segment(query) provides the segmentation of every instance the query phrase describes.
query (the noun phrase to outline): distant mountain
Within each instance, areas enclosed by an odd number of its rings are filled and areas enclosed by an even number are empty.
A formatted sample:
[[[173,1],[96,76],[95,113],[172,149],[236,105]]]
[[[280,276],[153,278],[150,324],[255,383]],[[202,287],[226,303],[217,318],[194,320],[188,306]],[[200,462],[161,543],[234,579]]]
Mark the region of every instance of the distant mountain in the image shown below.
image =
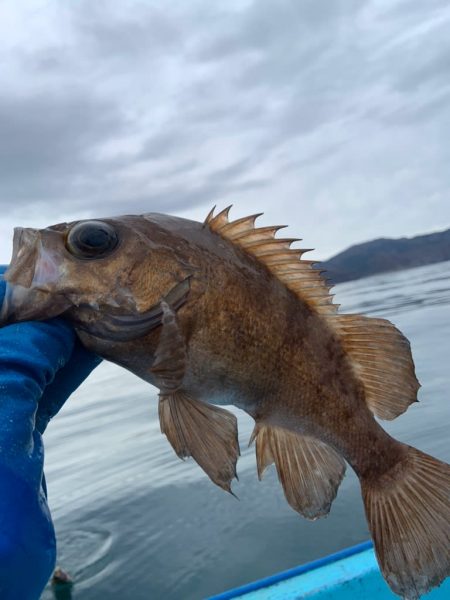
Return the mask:
[[[408,238],[393,239],[382,238],[353,246],[320,264],[320,268],[327,270],[326,277],[335,283],[357,279],[382,272],[394,271],[450,260],[450,228],[445,231]]]

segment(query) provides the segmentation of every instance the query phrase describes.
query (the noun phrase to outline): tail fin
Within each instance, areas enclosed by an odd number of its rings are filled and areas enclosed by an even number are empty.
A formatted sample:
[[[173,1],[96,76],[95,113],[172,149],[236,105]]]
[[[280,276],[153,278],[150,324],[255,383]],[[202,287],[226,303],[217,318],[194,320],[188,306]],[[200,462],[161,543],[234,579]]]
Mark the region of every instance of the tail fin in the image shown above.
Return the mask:
[[[442,582],[450,573],[450,466],[411,447],[407,447],[406,459],[400,462],[392,469],[378,478],[370,477],[361,481],[366,514],[374,542],[377,558],[384,577],[394,592],[409,600],[414,600]]]

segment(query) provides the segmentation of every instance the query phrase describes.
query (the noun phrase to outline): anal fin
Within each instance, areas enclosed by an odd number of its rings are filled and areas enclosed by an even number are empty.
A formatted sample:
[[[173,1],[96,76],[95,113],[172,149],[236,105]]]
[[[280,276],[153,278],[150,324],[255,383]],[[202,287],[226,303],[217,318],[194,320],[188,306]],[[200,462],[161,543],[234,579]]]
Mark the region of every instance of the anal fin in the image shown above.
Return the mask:
[[[328,514],[332,502],[337,494],[337,490],[345,472],[345,462],[334,449],[315,438],[293,432],[278,427],[256,424],[252,439],[256,438],[256,451],[258,474],[261,480],[264,471],[270,464],[274,463],[287,500],[291,507],[306,518],[313,520]]]
[[[231,481],[236,476],[236,464],[240,453],[238,440],[237,421],[235,415],[219,407],[202,402],[194,399],[182,391],[178,391],[170,394],[160,394],[159,413],[161,430],[166,436],[178,456],[183,459],[190,456],[194,459],[216,485],[231,493]]]

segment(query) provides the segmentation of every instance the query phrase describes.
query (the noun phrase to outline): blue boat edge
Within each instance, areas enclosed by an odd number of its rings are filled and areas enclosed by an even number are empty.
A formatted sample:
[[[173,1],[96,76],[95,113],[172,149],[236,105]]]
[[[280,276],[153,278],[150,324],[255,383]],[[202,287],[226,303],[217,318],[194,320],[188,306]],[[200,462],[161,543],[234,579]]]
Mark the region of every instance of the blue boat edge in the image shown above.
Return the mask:
[[[299,600],[305,598],[317,600],[365,600],[369,599],[380,600],[389,600],[400,599],[390,589],[380,573],[371,541],[365,541],[321,558],[209,597],[207,600],[229,600],[233,599],[252,600]],[[445,600],[450,598],[450,578],[447,578],[441,585],[422,597],[428,600]]]

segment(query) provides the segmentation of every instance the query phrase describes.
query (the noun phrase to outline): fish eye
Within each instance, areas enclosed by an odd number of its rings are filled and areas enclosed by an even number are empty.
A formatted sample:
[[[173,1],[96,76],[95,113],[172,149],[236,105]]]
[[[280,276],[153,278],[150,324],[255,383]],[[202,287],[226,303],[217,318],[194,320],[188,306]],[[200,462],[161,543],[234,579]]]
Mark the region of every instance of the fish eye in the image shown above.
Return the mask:
[[[66,239],[66,247],[71,254],[80,259],[94,259],[104,257],[113,251],[117,246],[119,241],[117,233],[111,225],[100,221],[89,221],[76,224],[69,232]]]

